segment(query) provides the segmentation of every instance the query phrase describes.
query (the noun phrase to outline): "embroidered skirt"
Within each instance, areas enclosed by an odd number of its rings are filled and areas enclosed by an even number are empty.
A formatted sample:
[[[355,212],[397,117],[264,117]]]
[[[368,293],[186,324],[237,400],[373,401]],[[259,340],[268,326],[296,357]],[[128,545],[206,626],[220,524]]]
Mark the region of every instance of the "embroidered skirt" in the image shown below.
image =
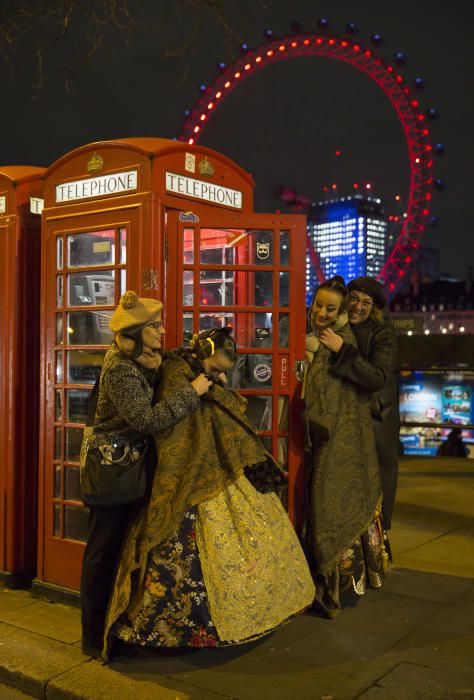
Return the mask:
[[[278,497],[274,493],[262,494],[256,491],[246,478],[242,477],[217,497],[188,511],[176,536],[150,552],[142,607],[132,620],[123,616],[114,627],[114,635],[124,641],[145,646],[168,647],[210,647],[241,643],[264,635],[311,605],[314,598],[314,584],[299,541]]]
[[[316,601],[323,609],[329,617],[335,617],[341,608],[353,605],[359,597],[366,593],[368,587],[379,588],[383,587],[384,576],[388,563],[390,549],[387,537],[383,530],[380,514],[376,512],[369,527],[342,555],[336,568],[326,576],[316,575]]]

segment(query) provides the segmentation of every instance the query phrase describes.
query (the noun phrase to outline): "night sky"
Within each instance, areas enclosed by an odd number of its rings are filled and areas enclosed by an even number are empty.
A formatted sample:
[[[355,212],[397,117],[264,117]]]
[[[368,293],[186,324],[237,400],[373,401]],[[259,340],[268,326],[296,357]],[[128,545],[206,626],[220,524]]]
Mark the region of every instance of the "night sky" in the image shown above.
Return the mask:
[[[199,142],[227,154],[252,174],[256,181],[255,205],[258,212],[285,208],[274,194],[275,185],[286,184],[317,201],[323,198],[323,185],[337,183],[340,197],[353,193],[352,183],[372,183],[372,193],[385,201],[387,214],[404,210],[394,199],[397,194],[405,201],[408,189],[407,150],[403,130],[387,97],[373,81],[354,68],[333,59],[313,57],[287,60],[257,73],[233,92],[213,115]],[[180,25],[175,20],[174,3],[162,1],[159,33],[149,30],[128,34],[128,44],[124,46],[124,33],[110,29],[102,46],[88,64],[82,60],[86,45],[80,20],[66,41],[55,41],[54,29],[44,57],[43,87],[35,95],[35,63],[29,43],[20,46],[12,77],[4,63],[0,63],[2,92],[0,164],[28,164],[46,166],[70,150],[93,141],[132,136],[173,137],[179,135],[184,108],[192,107],[198,96],[197,85],[210,82],[216,75],[216,63],[238,57],[238,43],[230,44],[209,14],[187,69],[184,57],[162,57],[164,36],[169,46],[183,43],[190,20],[185,14]],[[390,60],[396,51],[403,51],[409,59],[402,71],[405,78],[423,77],[427,87],[417,95],[424,108],[435,106],[441,118],[429,124],[434,142],[444,142],[447,153],[435,159],[435,176],[446,180],[446,191],[434,195],[432,211],[440,220],[438,228],[428,230],[423,243],[441,248],[441,270],[465,278],[468,265],[474,265],[471,178],[473,160],[472,137],[473,90],[472,53],[472,12],[469,0],[452,0],[448,3],[419,0],[350,2],[346,0],[323,1],[241,0],[226,4],[230,24],[252,48],[263,42],[262,30],[270,26],[277,37],[288,34],[291,20],[300,21],[306,31],[318,31],[317,18],[328,17],[333,33],[344,36],[344,25],[351,20],[359,26],[358,42],[371,48],[370,35],[378,31],[386,40],[378,52]],[[72,93],[64,88],[64,64],[74,58]],[[10,4],[0,0],[0,9]]]

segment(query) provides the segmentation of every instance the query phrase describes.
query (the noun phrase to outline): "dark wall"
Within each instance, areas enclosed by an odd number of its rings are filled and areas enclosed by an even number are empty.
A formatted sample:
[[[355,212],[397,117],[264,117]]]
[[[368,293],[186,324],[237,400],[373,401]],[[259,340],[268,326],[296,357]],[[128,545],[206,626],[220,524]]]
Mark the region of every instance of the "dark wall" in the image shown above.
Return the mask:
[[[399,336],[400,357],[401,365],[416,368],[441,367],[453,368],[462,365],[470,369],[474,368],[474,335],[465,335],[460,335]]]

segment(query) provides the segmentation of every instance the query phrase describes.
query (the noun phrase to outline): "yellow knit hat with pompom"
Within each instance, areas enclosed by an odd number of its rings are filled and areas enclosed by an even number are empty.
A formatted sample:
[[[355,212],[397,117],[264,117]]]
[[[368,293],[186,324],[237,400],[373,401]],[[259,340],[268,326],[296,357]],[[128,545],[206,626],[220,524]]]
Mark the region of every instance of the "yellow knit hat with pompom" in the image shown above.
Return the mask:
[[[128,290],[121,297],[120,302],[110,320],[109,327],[112,331],[117,332],[133,329],[137,329],[150,323],[161,313],[163,306],[162,302],[151,298],[139,298],[134,291]]]

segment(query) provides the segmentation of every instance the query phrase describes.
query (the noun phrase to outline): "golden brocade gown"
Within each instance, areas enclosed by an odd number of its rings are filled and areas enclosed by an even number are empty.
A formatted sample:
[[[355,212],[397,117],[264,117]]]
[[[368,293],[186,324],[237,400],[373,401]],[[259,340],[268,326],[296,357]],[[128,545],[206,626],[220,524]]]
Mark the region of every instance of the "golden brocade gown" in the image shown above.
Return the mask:
[[[214,498],[188,510],[178,532],[170,539],[154,548],[149,554],[142,606],[132,620],[123,614],[115,626],[114,635],[127,642],[146,646],[191,647],[211,647],[242,643],[259,637],[271,631],[311,605],[315,594],[314,584],[301,546],[281,502],[275,493],[259,493],[243,475]]]

